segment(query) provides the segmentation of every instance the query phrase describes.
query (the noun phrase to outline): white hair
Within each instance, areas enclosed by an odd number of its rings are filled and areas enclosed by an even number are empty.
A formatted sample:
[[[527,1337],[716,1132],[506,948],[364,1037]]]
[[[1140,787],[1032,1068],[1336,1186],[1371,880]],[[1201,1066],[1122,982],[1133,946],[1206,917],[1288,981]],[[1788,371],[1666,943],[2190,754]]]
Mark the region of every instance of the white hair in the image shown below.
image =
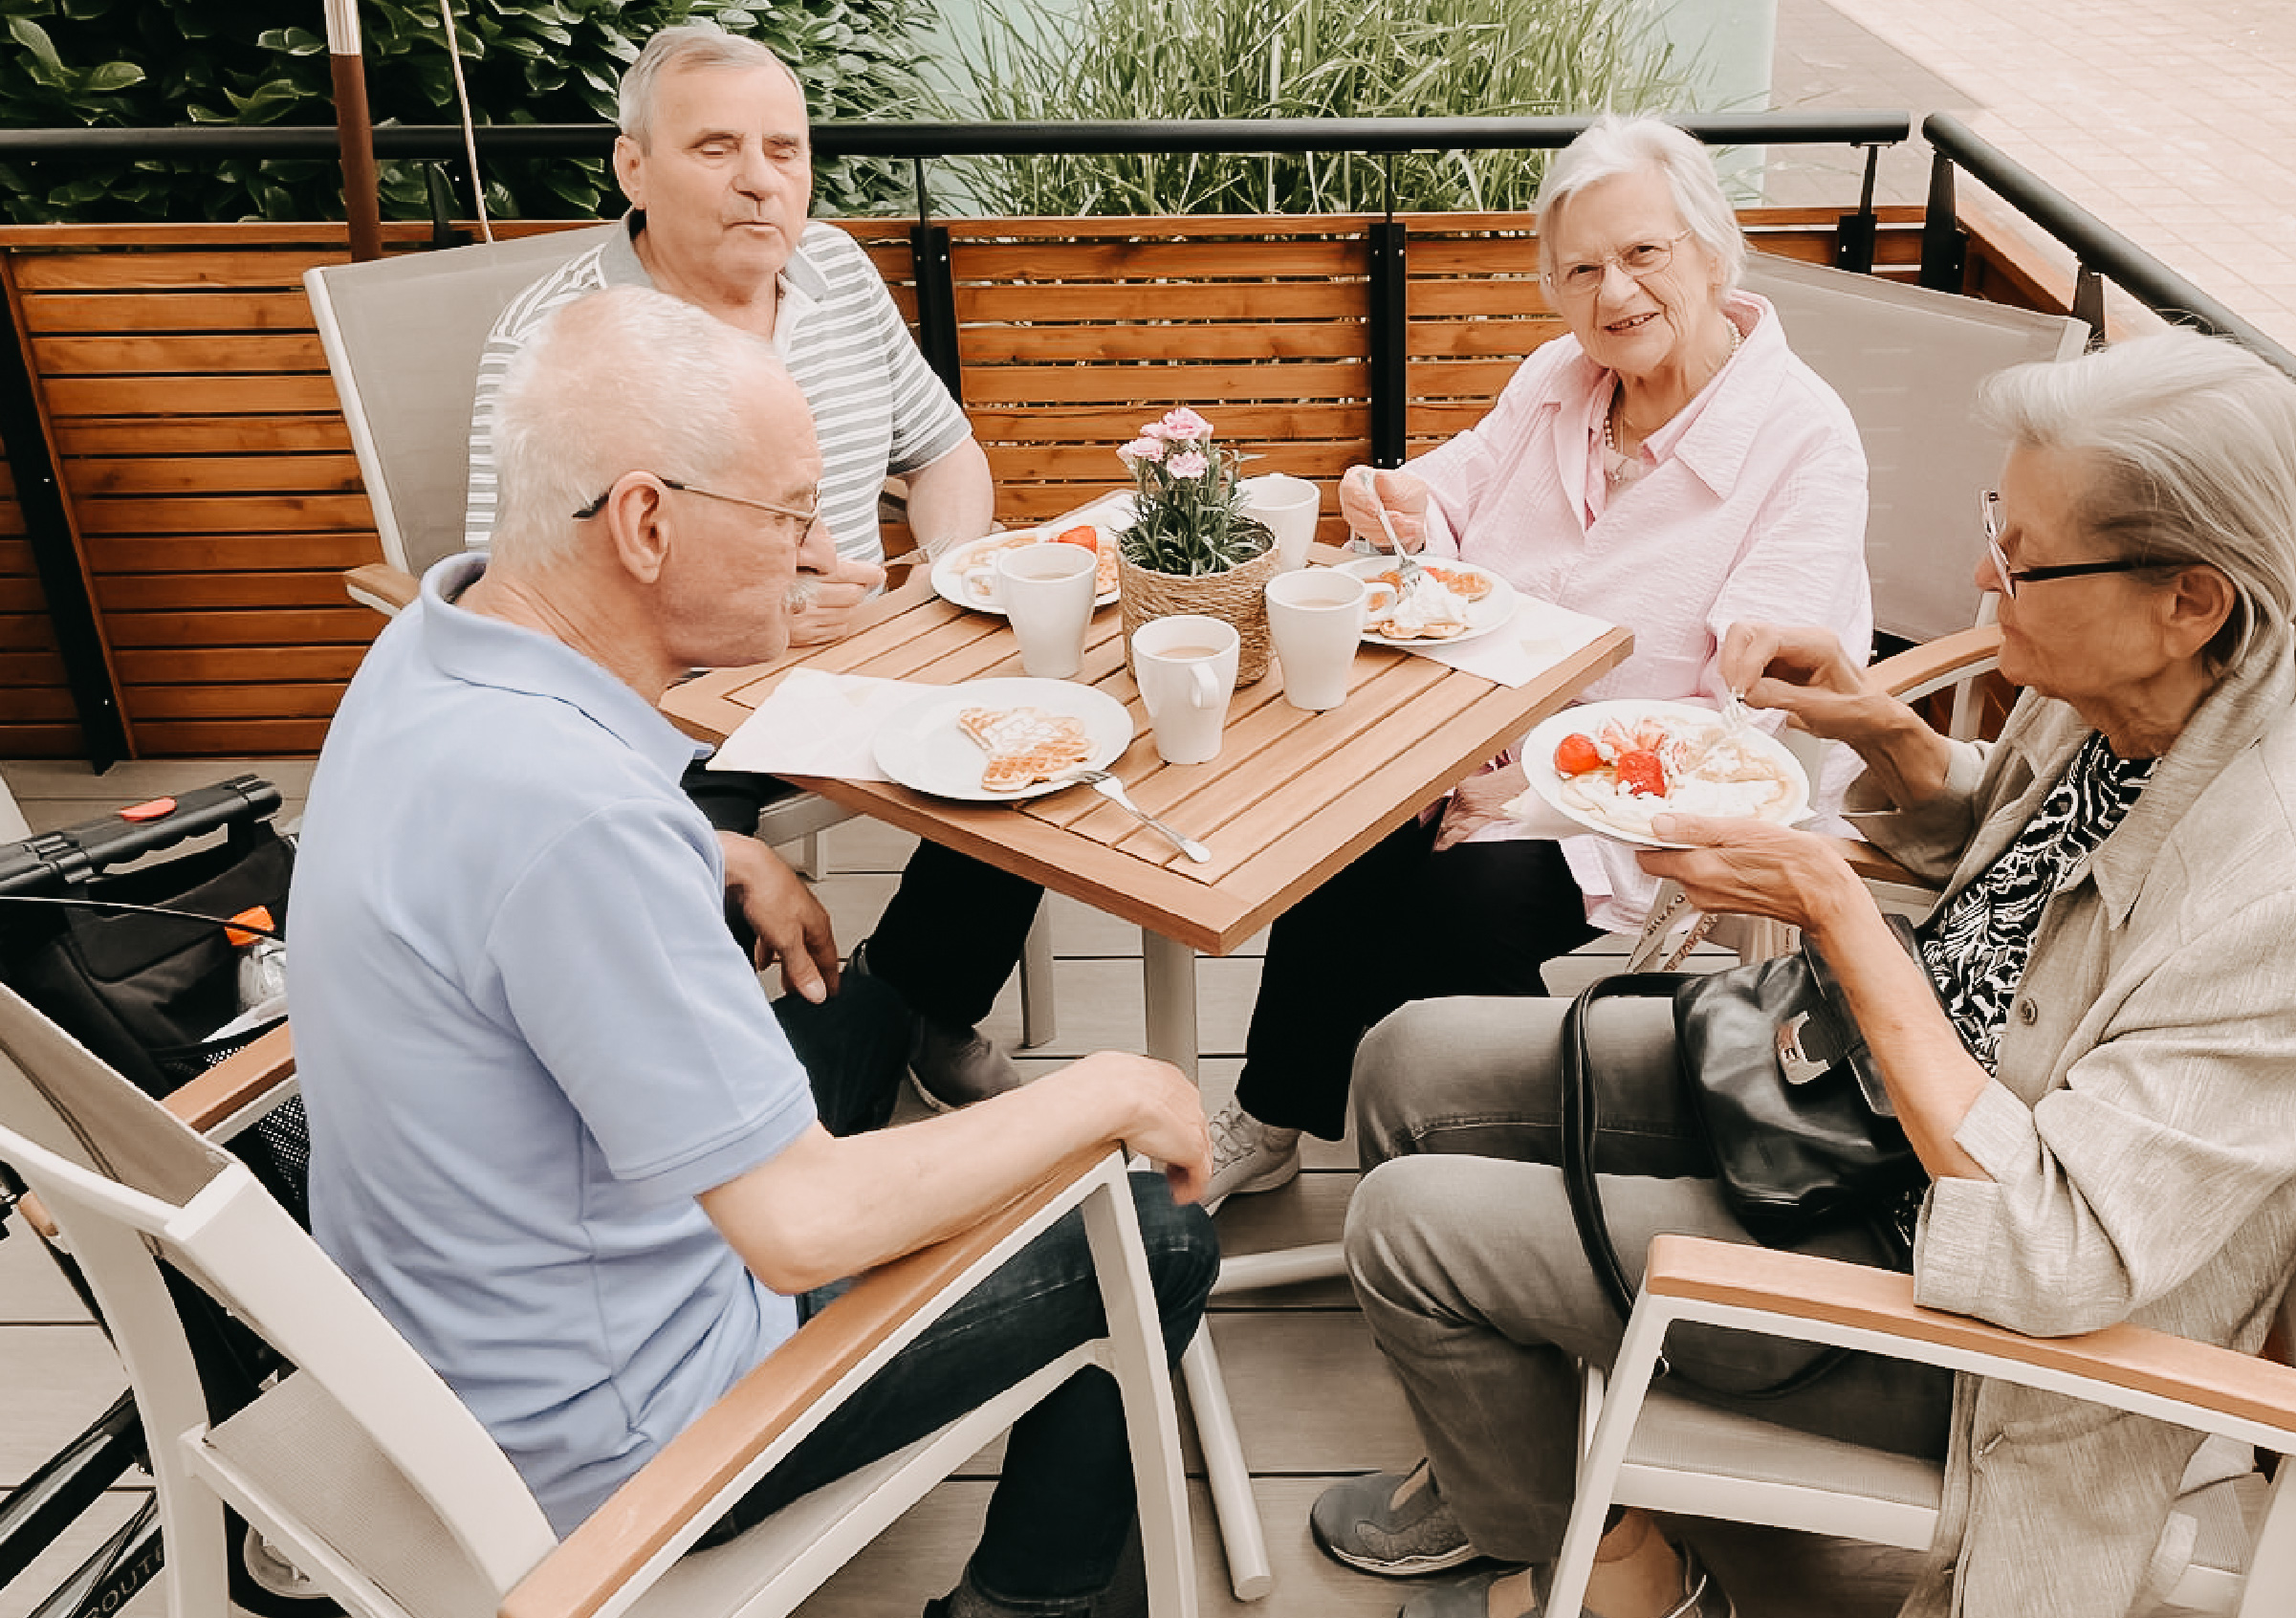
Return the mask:
[[[498,514],[491,549],[505,569],[544,569],[573,554],[580,529],[573,516],[625,473],[640,470],[683,482],[709,485],[754,442],[755,424],[742,421],[736,398],[739,383],[759,367],[779,368],[763,343],[674,296],[645,288],[620,287],[590,295],[555,311],[511,363],[497,400],[492,431],[498,470]]]
[[[2296,586],[2296,382],[2230,340],[2177,328],[2061,362],[2020,365],[1988,379],[1979,397],[1979,420],[2017,448],[2071,454],[2087,461],[2093,475],[2084,481],[2071,520],[2117,558],[2141,558],[2165,570],[2203,563],[2224,574],[2236,591],[2236,609],[2207,653],[2219,669],[2239,661],[2263,631],[2289,623]]]
[[[1605,116],[1583,132],[1548,163],[1535,206],[1542,274],[1551,282],[1558,270],[1551,227],[1563,202],[1605,179],[1653,169],[1665,177],[1681,222],[1722,268],[1721,295],[1738,287],[1746,256],[1745,241],[1704,146],[1689,134],[1657,119]]]
[[[803,87],[794,69],[754,39],[730,33],[714,21],[697,21],[662,29],[652,36],[620,82],[618,103],[618,128],[643,151],[650,148],[650,132],[661,80],[668,72],[717,69],[749,70],[763,67],[779,68],[803,96]]]

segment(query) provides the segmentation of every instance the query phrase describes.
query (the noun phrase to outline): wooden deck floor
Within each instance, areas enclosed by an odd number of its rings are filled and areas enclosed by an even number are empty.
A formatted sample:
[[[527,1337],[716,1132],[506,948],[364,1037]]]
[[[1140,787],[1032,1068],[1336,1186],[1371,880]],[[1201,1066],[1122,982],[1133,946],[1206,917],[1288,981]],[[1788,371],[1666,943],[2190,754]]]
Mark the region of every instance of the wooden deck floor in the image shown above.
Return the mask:
[[[1408,1413],[1342,1282],[1219,1302],[1213,1322],[1276,1566],[1276,1591],[1259,1604],[1235,1603],[1201,1485],[1195,1497],[1200,1590],[1206,1618],[1252,1612],[1262,1618],[1387,1618],[1408,1587],[1341,1570],[1315,1552],[1304,1528],[1308,1504],[1330,1480],[1361,1470],[1408,1466],[1420,1453]],[[0,1482],[12,1486],[104,1407],[122,1383],[116,1359],[34,1242],[21,1237],[0,1242]],[[1685,1523],[1748,1618],[1882,1618],[1894,1611],[1911,1575],[1911,1556],[1768,1530]],[[950,1586],[978,1528],[994,1468],[994,1450],[935,1494],[805,1606],[807,1618],[903,1618]],[[1054,903],[1058,1038],[1022,1060],[1044,1067],[1101,1047],[1139,1048],[1144,1036],[1137,929],[1060,900]],[[208,762],[122,765],[99,779],[77,764],[0,764],[33,829],[43,830],[251,768],[280,783],[294,813],[309,777],[308,762]],[[1292,1188],[1235,1201],[1219,1217],[1223,1241],[1233,1253],[1334,1239],[1353,1179],[1351,1148],[1313,1144],[1306,1170]],[[864,936],[895,882],[908,842],[886,828],[856,821],[828,834],[831,873],[821,887],[844,945]],[[1200,967],[1199,995],[1207,1101],[1217,1105],[1233,1086],[1258,964],[1251,950]],[[78,1522],[28,1575],[0,1594],[0,1618],[21,1618],[135,1503],[123,1490]],[[1018,995],[1010,989],[989,1029],[1011,1043],[1019,1038]],[[128,1610],[147,1618],[163,1607],[149,1588]]]

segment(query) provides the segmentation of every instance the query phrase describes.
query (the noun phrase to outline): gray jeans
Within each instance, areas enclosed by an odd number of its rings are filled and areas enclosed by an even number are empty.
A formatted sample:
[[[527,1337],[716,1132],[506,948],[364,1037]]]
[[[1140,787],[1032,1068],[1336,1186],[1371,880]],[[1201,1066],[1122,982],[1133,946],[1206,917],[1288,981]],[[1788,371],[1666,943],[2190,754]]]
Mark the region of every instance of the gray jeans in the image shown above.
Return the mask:
[[[1624,1330],[1584,1258],[1559,1167],[1560,1030],[1567,1001],[1543,998],[1455,998],[1410,1003],[1376,1026],[1362,1043],[1353,1072],[1354,1124],[1366,1174],[1348,1209],[1345,1241],[1349,1272],[1373,1334],[1403,1385],[1440,1486],[1477,1550],[1511,1562],[1546,1562],[1558,1552],[1574,1488],[1580,1361],[1608,1367]],[[1651,1235],[1670,1231],[1752,1243],[1722,1201],[1707,1151],[1680,1100],[1669,1001],[1623,999],[1597,1003],[1587,1034],[1602,1115],[1593,1157],[1615,1246],[1635,1277]],[[1943,1457],[1951,1405],[1951,1376],[1935,1369],[1855,1356],[1800,1393],[1738,1400],[1673,1379],[1670,1389],[1808,1431],[1916,1454]],[[1681,1327],[1669,1339],[1669,1362],[1709,1388],[1760,1388],[1783,1379],[1818,1353],[1813,1347],[1739,1332]],[[1844,1230],[1808,1250],[1866,1262],[1879,1261],[1880,1248],[1863,1230]]]

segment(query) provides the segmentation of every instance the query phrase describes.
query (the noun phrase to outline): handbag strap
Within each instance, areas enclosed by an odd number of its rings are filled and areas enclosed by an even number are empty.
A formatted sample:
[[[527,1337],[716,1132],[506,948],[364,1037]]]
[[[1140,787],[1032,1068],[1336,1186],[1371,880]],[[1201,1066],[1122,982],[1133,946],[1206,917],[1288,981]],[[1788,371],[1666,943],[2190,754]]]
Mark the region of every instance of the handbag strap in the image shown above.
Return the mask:
[[[1599,1123],[1599,1104],[1588,1057],[1586,1031],[1589,1006],[1603,998],[1672,996],[1688,974],[1673,973],[1630,973],[1602,978],[1574,997],[1563,1022],[1560,1104],[1562,1164],[1568,1201],[1581,1244],[1596,1280],[1623,1323],[1632,1311],[1634,1289],[1609,1234],[1592,1162],[1594,1135]]]
[[[1562,1031],[1561,1101],[1562,1167],[1570,1213],[1591,1273],[1623,1324],[1631,1315],[1635,1291],[1610,1235],[1592,1162],[1593,1139],[1599,1121],[1599,1104],[1588,1056],[1586,1034],[1588,1007],[1603,998],[1673,996],[1678,988],[1697,974],[1675,973],[1630,973],[1600,979],[1577,995],[1566,1010]],[[1750,1389],[1709,1389],[1740,1399],[1761,1400],[1784,1397],[1808,1388],[1846,1362],[1852,1350],[1835,1345],[1779,1381]],[[1679,1375],[1695,1384],[1696,1379],[1673,1367],[1661,1355],[1661,1373]]]

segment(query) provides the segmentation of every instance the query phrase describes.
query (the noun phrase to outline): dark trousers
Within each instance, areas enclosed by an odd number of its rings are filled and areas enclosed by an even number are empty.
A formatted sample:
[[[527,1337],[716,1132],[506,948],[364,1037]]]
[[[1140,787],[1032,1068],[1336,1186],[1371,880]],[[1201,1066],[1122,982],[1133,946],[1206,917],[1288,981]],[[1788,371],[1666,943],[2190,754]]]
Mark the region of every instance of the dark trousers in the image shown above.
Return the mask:
[[[968,1028],[986,1018],[1001,987],[1017,965],[1043,890],[1031,882],[930,842],[920,843],[867,944],[869,972],[899,991],[913,1012],[940,1025]],[[715,827],[747,835],[754,834],[762,805],[797,790],[775,776],[711,771],[696,762],[685,775],[683,787]],[[748,947],[748,928],[730,907],[729,924]]]
[[[1107,1328],[1081,1216],[1072,1214],[999,1269],[842,1405],[719,1520],[702,1543],[720,1543],[802,1495],[929,1433]],[[1112,1579],[1136,1513],[1130,1454],[1117,1385],[1104,1370],[1087,1367],[1015,1422],[971,1571],[975,1585],[1010,1606],[1076,1608]],[[776,1005],[812,1079],[824,1124],[834,1134],[881,1126],[892,1107],[900,1058],[884,1055],[906,1045],[906,1020],[881,983],[853,977],[822,1007],[786,998]],[[1217,1268],[1217,1238],[1200,1208],[1174,1206],[1161,1174],[1133,1174],[1131,1184],[1170,1363],[1175,1363],[1196,1327]],[[808,1317],[842,1288],[832,1287],[804,1300]]]
[[[1235,1099],[1262,1123],[1337,1140],[1345,1129],[1350,1069],[1364,1031],[1408,1001],[1456,995],[1543,995],[1541,966],[1598,935],[1585,918],[1584,899],[1556,843],[1541,840],[1467,843],[1434,853],[1435,825],[1413,820],[1398,829],[1337,873],[1274,923]]]

